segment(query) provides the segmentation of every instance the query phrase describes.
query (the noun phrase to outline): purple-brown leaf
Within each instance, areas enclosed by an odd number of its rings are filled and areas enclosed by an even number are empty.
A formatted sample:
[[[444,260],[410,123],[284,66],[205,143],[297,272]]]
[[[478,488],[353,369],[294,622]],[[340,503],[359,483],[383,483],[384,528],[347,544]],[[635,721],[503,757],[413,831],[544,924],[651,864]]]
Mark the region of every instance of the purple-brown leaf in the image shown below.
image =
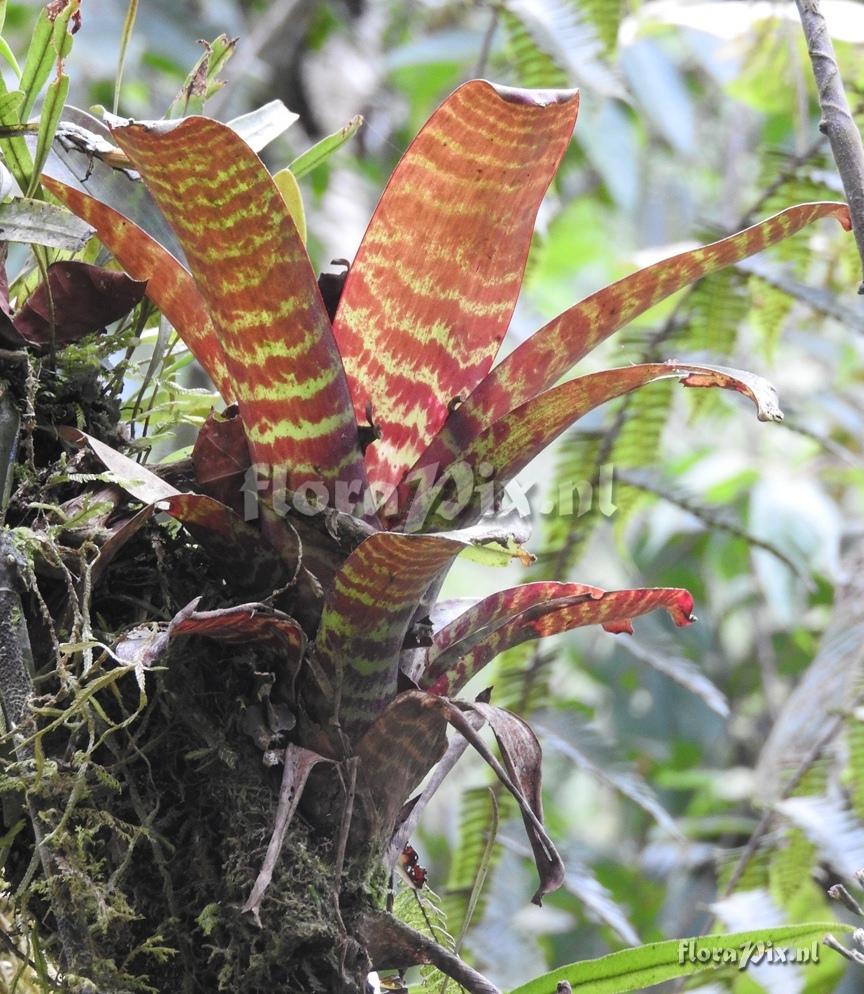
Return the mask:
[[[144,296],[146,283],[133,280],[124,273],[109,270],[77,261],[61,261],[48,266],[48,281],[41,283],[12,319],[16,330],[27,343],[46,347],[52,340],[52,322],[54,331],[53,340],[58,345],[73,342],[125,316]]]

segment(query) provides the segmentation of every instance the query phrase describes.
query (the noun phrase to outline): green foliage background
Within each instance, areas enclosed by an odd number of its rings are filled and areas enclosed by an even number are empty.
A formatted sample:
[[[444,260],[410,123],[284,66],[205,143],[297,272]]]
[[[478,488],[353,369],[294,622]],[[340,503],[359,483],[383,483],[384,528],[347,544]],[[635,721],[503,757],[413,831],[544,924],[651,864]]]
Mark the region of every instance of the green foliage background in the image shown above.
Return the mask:
[[[540,911],[528,905],[532,873],[503,797],[497,797],[500,826],[490,846],[490,793],[485,771],[470,758],[428,811],[416,840],[448,922],[477,967],[502,986],[516,985],[554,966],[643,941],[697,933],[714,920],[731,930],[834,916],[824,887],[849,873],[864,850],[861,712],[851,708],[845,754],[827,765],[821,783],[804,782],[822,836],[798,809],[776,819],[729,898],[714,904],[792,755],[759,755],[792,690],[818,653],[836,589],[861,526],[864,317],[854,293],[859,277],[853,243],[827,224],[750,263],[708,278],[619,334],[592,361],[600,366],[664,358],[701,359],[754,370],[777,384],[787,416],[783,426],[756,425],[736,399],[653,386],[587,420],[523,474],[522,486],[536,515],[534,578],[576,579],[605,586],[685,586],[695,595],[700,625],[673,632],[665,618],[641,618],[631,638],[591,630],[507,655],[494,666],[495,701],[534,717],[546,754],[546,815],[571,869],[566,887]],[[793,7],[785,20],[759,20],[747,3],[641,5],[623,0],[467,0],[165,3],[147,0],[138,11],[119,94],[119,113],[140,118],[161,117],[200,53],[194,40],[224,34],[241,39],[207,112],[225,119],[279,96],[301,119],[265,156],[274,170],[360,112],[367,121],[355,139],[302,181],[315,264],[353,255],[381,188],[404,146],[440,98],[460,82],[476,74],[514,85],[581,87],[582,107],[573,146],[541,213],[525,291],[511,331],[511,345],[586,293],[688,242],[710,240],[800,199],[841,199],[839,183],[818,132],[815,94]],[[159,456],[183,450],[212,400],[179,345],[165,353],[155,324],[130,348],[129,411]],[[67,65],[73,105],[112,105],[125,2],[92,0]],[[860,989],[860,981],[833,955],[814,970],[722,975],[699,990],[823,994]],[[832,22],[851,102],[861,99],[864,26],[849,5]],[[785,708],[785,721],[818,730],[853,700],[854,672],[845,686]],[[505,577],[466,565],[450,581],[454,597],[502,587]],[[37,5],[9,3],[5,35],[16,53],[25,49]],[[559,513],[576,480],[595,487],[588,513]],[[602,514],[595,496],[603,467],[610,467],[615,514]],[[464,916],[475,881],[488,862],[489,873],[470,923]],[[140,394],[151,357],[163,349],[153,387]]]

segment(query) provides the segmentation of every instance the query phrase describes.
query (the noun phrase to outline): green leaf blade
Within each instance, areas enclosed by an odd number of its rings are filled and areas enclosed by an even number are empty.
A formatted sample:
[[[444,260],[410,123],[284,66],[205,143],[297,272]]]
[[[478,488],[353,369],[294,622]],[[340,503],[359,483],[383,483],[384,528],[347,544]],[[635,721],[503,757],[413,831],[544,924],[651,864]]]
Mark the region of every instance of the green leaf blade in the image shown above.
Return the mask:
[[[297,179],[302,177],[320,165],[355,135],[364,122],[362,115],[356,115],[340,130],[323,138],[292,161],[288,167]]]
[[[667,940],[613,953],[606,956],[569,965],[543,975],[513,990],[509,994],[547,994],[554,991],[558,983],[567,982],[580,994],[621,994],[662,983],[672,979],[704,973],[730,964],[731,958],[723,962],[724,952],[729,958],[761,943],[796,949],[816,948],[826,932],[852,932],[854,927],[835,922],[811,922],[791,926],[721,935],[704,936],[693,939]],[[708,958],[707,962],[698,962],[698,950]],[[691,941],[695,953],[691,958]],[[716,955],[718,962],[711,962]]]

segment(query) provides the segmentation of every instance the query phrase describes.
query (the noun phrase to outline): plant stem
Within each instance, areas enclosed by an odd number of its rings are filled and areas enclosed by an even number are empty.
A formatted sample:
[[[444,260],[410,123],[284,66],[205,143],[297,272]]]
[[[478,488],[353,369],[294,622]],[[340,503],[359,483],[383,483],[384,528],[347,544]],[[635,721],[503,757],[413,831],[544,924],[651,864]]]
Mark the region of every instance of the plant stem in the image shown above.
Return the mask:
[[[437,943],[411,928],[386,912],[373,911],[365,913],[357,923],[356,931],[376,966],[384,968],[424,964],[430,964],[457,982],[470,994],[500,994],[499,989],[457,956]]]
[[[830,35],[819,5],[819,0],[796,0],[817,87],[822,116],[818,129],[828,138],[849,206],[858,251],[864,267],[864,149],[860,133],[850,112]],[[864,294],[864,280],[858,287],[858,294]]]

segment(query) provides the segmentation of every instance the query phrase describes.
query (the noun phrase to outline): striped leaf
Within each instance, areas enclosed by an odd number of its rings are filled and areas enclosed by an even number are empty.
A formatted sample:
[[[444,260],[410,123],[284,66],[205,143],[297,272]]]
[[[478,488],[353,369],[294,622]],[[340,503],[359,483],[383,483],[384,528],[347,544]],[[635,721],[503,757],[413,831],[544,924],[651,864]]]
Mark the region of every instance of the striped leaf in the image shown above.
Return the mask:
[[[443,754],[446,747],[445,726],[449,723],[477,750],[519,805],[540,878],[540,884],[532,900],[539,905],[543,895],[559,887],[564,877],[563,863],[544,827],[541,794],[541,747],[532,730],[520,717],[480,701],[458,707],[444,698],[416,691],[408,691],[399,695],[372,724],[357,746],[362,791],[367,811],[382,835],[389,837],[399,816],[402,802]],[[492,727],[504,763],[499,763],[479,736],[472,718],[472,711]]]
[[[404,802],[446,751],[447,743],[446,733],[447,721],[438,700],[418,691],[406,691],[395,698],[370,726],[357,744],[356,753],[359,759],[358,782],[361,809],[365,814],[365,828],[378,838],[389,838],[398,820]]]
[[[436,440],[409,477],[425,475],[424,467],[440,472],[438,487],[421,490],[412,503],[405,484],[401,489],[407,530],[417,530],[422,526],[431,531],[453,525],[452,513],[445,519],[434,513],[441,481],[455,475],[453,464],[458,461],[459,476],[470,476],[478,481],[494,479],[496,487],[502,488],[557,437],[577,420],[601,404],[657,380],[676,377],[686,386],[729,389],[749,397],[756,407],[758,418],[763,421],[780,421],[782,417],[774,388],[762,378],[746,372],[717,366],[682,363],[652,363],[601,371],[576,378],[534,397],[479,433],[460,451],[448,454],[443,437]],[[455,519],[460,525],[468,522],[482,510],[483,488],[475,485],[473,494]]]
[[[114,646],[114,653],[124,662],[148,668],[167,650],[171,640],[177,637],[197,635],[233,643],[245,644],[251,642],[272,643],[296,663],[302,655],[306,642],[302,629],[294,619],[263,604],[253,603],[206,611],[197,611],[201,598],[197,597],[179,611],[167,626],[156,628],[150,623],[132,629],[124,634]]]
[[[365,480],[348,385],[308,256],[278,189],[258,156],[227,126],[200,116],[179,121],[113,128],[114,137],[142,175],[143,180],[176,233],[224,351],[254,461],[272,468],[276,481],[284,473],[286,487],[295,491],[311,481]]]
[[[582,584],[541,581],[512,588],[490,595],[436,634],[429,652],[429,662],[420,682],[423,688],[433,693],[451,696],[459,692],[470,679],[498,654],[525,641],[557,634],[578,627],[596,624],[613,633],[632,632],[632,619],[660,608],[667,610],[677,626],[686,626],[692,622],[693,599],[686,590],[675,588],[642,588],[608,591]]]
[[[465,402],[451,413],[442,432],[451,450],[457,451],[479,432],[556,382],[578,361],[617,330],[635,319],[650,307],[698,279],[784,240],[819,218],[834,216],[848,231],[850,227],[848,208],[842,203],[820,202],[791,207],[747,229],[703,247],[681,253],[638,271],[596,292],[555,318],[516,349],[494,368]]]
[[[92,226],[101,241],[133,278],[147,282],[146,294],[173,326],[227,403],[234,398],[233,384],[222,347],[211,322],[206,306],[190,273],[168,250],[133,222],[111,207],[57,180],[43,177],[44,186],[75,214]]]
[[[327,598],[316,642],[318,661],[337,688],[336,700],[329,703],[349,737],[356,738],[396,695],[400,654],[408,629],[428,589],[445,573],[460,552],[469,548],[490,549],[501,559],[525,556],[519,544],[528,536],[521,521],[510,523],[485,522],[471,529],[434,535],[378,532],[368,537],[354,550],[336,574],[334,584]]]
[[[408,149],[388,183],[346,281],[334,327],[352,389],[357,421],[365,423],[369,406],[383,437],[365,453],[372,480],[396,484],[443,424],[452,398],[467,395],[488,372],[508,325],[518,297],[538,207],[570,139],[579,103],[575,91],[519,91],[476,80],[459,87],[435,112]]]

